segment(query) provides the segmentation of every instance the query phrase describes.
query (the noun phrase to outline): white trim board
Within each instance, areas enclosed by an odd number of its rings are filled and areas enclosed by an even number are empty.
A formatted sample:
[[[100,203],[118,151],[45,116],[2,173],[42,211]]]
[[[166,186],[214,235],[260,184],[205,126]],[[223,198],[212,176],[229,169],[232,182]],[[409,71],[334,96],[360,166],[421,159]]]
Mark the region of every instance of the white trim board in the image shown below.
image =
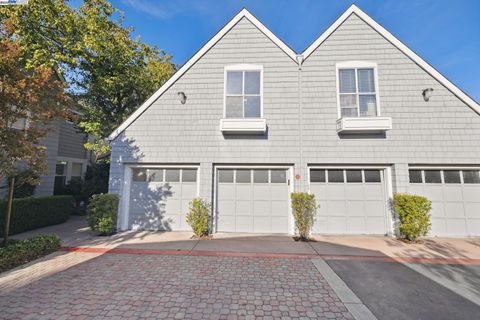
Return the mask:
[[[216,34],[195,54],[166,82],[131,115],[116,129],[112,132],[108,138],[108,140],[113,140],[127,128],[131,124],[167,90],[187,71],[205,54],[226,34],[244,17],[248,19],[253,24],[292,59],[295,63],[297,62],[296,53],[274,34],[263,24],[246,9],[244,8]]]
[[[109,135],[108,140],[113,140],[117,137],[147,109],[187,71],[206,53],[229,31],[244,17],[252,23],[281,49],[296,63],[300,65],[352,14],[354,13],[382,36],[443,85],[468,106],[480,115],[480,105],[423,59],[410,49],[387,30],[379,24],[359,8],[353,4],[324,32],[302,53],[298,54],[294,51],[273,33],[246,9],[243,9],[216,34],[194,55],[166,82],[116,129]]]

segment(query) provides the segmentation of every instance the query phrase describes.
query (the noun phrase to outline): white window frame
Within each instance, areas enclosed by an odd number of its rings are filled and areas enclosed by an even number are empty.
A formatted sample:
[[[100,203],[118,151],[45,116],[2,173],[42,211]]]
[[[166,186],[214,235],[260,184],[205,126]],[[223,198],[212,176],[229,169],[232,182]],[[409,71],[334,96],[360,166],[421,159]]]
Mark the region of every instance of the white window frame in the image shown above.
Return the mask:
[[[246,117],[238,118],[227,118],[230,119],[238,119],[247,120],[263,118],[263,65],[245,64],[237,64],[235,65],[231,65],[225,66],[224,71],[224,93],[223,98],[224,96],[223,111],[223,118],[226,119],[226,114],[227,80],[227,72],[232,71],[260,71],[260,118],[244,118]],[[243,79],[243,85],[242,83],[244,89],[244,76]],[[241,96],[244,96],[243,92]]]
[[[378,67],[377,63],[373,62],[359,61],[344,61],[336,64],[336,79],[337,101],[337,113],[339,119],[343,118],[341,113],[340,92],[339,75],[339,71],[343,69],[355,69],[356,90],[357,108],[357,117],[344,117],[347,118],[371,118],[380,117],[381,115],[379,88],[378,83],[379,83],[378,74]],[[377,115],[374,117],[363,117],[359,115],[360,110],[358,86],[358,81],[357,70],[360,69],[365,69],[363,68],[373,69],[374,75],[374,80],[376,103],[376,110]],[[373,94],[371,93],[362,93],[365,94]]]
[[[84,178],[87,169],[88,161],[87,159],[83,159],[66,157],[57,157],[56,161],[59,162],[66,162],[65,174],[66,178],[66,184],[67,184],[71,181],[72,175],[72,167],[73,163],[81,163],[82,165],[81,177]],[[56,173],[55,176],[57,176]]]

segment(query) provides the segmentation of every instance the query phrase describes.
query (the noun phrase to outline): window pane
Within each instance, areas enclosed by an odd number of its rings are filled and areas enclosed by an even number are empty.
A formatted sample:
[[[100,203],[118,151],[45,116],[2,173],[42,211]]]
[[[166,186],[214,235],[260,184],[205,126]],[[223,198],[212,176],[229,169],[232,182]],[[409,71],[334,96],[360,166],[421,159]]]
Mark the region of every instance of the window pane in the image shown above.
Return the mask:
[[[341,94],[340,97],[340,106],[342,109],[345,108],[353,109],[354,111],[355,117],[357,114],[356,110],[357,108],[357,100],[356,95],[348,94]]]
[[[459,170],[445,170],[444,173],[444,179],[445,183],[461,183],[460,172]]]
[[[360,110],[360,116],[375,116],[377,115],[376,108],[376,99],[375,95],[361,95],[359,96]]]
[[[258,71],[255,71],[251,72],[245,72],[245,94],[260,94],[260,72]]]
[[[148,181],[155,182],[163,182],[163,174],[164,170],[162,169],[149,169],[148,172]]]
[[[286,183],[286,170],[271,170],[271,183]]]
[[[463,171],[464,184],[465,183],[470,183],[468,184],[476,183],[474,184],[480,183],[480,176],[479,171],[467,170],[465,171]]]
[[[182,182],[196,182],[197,174],[197,169],[183,169],[182,172]]]
[[[258,118],[261,116],[260,97],[258,96],[246,96],[245,99],[245,118]]]
[[[343,170],[328,170],[328,178],[329,182],[344,182]]]
[[[339,70],[339,85],[340,93],[354,93],[356,92],[355,69],[341,69],[343,70]]]
[[[346,170],[346,174],[347,182],[352,183],[361,183],[362,181],[362,174],[361,170]]]
[[[147,169],[143,169],[135,168],[137,169],[133,169],[132,176],[132,180],[135,182],[145,182],[147,177],[146,170]]]
[[[316,169],[312,169],[310,172],[310,181],[313,182],[325,182],[325,170],[321,169],[322,170]]]
[[[344,117],[357,117],[357,108],[341,108],[341,116]]]
[[[67,163],[65,162],[57,162],[56,165],[56,169],[55,174],[61,176],[66,175],[66,167]]]
[[[254,183],[268,183],[268,170],[255,170],[253,171],[254,175]]]
[[[420,170],[409,170],[409,179],[410,183],[421,183],[423,182],[422,177],[422,171]]]
[[[240,97],[228,97],[227,95],[226,100],[226,118],[243,118],[243,97],[239,96]]]
[[[374,71],[373,69],[358,69],[358,84],[359,92],[362,93],[371,93],[375,92]]]
[[[442,183],[440,170],[426,170],[424,171],[425,179],[425,183]]]
[[[168,182],[179,182],[180,180],[180,170],[178,169],[166,169],[165,177],[165,181]]]
[[[83,167],[82,163],[72,163],[72,171],[71,176],[74,177],[81,177],[82,175],[82,167]]]
[[[219,177],[218,175],[219,182],[224,183],[233,183],[233,170],[219,170],[218,173]]]
[[[236,182],[239,183],[250,183],[251,181],[251,170],[237,170],[236,173]]]
[[[381,182],[381,175],[380,170],[364,170],[365,182],[373,183],[376,182]]]
[[[228,71],[227,74],[227,84],[226,86],[227,94],[242,94],[243,92],[242,84],[243,80],[242,78],[243,76],[243,72],[239,71]]]

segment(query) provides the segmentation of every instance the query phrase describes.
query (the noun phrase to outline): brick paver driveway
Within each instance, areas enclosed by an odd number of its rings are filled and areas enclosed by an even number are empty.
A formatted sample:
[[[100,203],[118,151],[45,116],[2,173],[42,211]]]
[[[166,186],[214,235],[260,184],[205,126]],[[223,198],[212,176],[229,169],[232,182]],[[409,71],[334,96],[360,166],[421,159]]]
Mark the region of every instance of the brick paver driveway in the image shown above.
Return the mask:
[[[176,319],[271,319],[275,318],[296,319],[354,319],[309,259],[283,259],[232,257],[114,254],[104,254],[48,277],[38,280],[0,296],[0,319],[115,319],[126,318],[157,319],[161,318]]]

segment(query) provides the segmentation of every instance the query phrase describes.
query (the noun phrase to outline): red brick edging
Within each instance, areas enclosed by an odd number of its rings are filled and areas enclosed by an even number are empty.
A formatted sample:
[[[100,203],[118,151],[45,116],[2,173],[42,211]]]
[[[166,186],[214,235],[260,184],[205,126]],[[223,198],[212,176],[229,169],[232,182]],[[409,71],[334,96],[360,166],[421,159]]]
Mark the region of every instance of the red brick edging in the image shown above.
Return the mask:
[[[239,252],[207,251],[177,250],[134,249],[132,248],[114,248],[92,247],[62,247],[61,251],[74,252],[81,252],[105,254],[122,254],[167,255],[205,256],[230,257],[268,258],[285,259],[306,259],[321,258],[325,260],[343,260],[366,261],[388,262],[395,263],[412,263],[435,264],[475,265],[480,265],[480,259],[452,258],[422,258],[410,257],[364,256],[342,255],[303,254],[269,253]]]

